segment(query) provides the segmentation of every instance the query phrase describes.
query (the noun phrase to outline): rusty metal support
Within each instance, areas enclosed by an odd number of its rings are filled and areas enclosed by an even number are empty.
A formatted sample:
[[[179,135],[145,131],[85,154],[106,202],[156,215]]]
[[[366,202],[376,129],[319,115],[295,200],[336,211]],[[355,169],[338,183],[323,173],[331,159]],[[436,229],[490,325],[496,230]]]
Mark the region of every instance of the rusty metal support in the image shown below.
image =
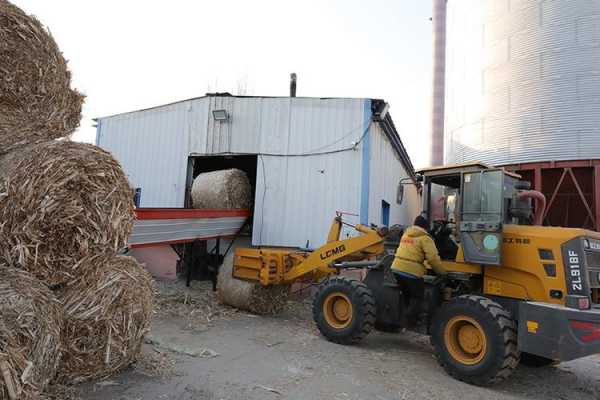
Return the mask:
[[[582,200],[587,211],[589,216],[593,222],[594,229],[598,229],[598,227],[594,218],[594,216],[590,206],[587,201],[571,168],[566,168],[568,169],[565,169],[570,175],[573,181],[581,199]]]
[[[549,210],[550,210],[562,184],[567,173],[566,169],[564,169],[560,179],[556,187],[546,208],[543,219],[545,220],[548,214]]]
[[[596,230],[600,229],[600,165],[595,165],[594,170],[594,197],[596,216],[595,220],[596,222]]]
[[[534,190],[541,192],[542,192],[542,186],[543,188],[542,179],[542,169],[540,168],[535,168],[534,173]]]
[[[552,217],[554,223],[560,224],[566,221],[565,226],[592,228],[600,232],[600,158],[596,159],[552,161],[514,164],[503,166],[508,170],[526,175],[531,181],[533,189],[544,193],[548,196],[549,200],[545,215],[545,219]],[[568,174],[573,180],[577,193],[570,189],[569,193],[565,192],[567,184],[563,181]],[[584,207],[574,204],[577,200],[569,198],[573,196],[583,199]],[[591,191],[583,192],[583,188],[594,187]],[[570,202],[568,206],[564,201]],[[591,183],[589,180],[591,174]]]

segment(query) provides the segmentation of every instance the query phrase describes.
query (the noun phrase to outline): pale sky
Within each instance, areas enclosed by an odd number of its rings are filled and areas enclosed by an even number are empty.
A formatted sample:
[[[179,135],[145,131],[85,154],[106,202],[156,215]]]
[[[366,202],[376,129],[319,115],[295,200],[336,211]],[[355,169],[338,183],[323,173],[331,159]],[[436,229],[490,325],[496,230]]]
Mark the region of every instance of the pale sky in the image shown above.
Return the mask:
[[[249,0],[186,1],[128,0],[79,1],[69,0],[12,0],[28,13],[36,15],[51,30],[70,65],[75,87],[87,95],[81,127],[74,136],[75,140],[93,142],[95,138],[92,118],[140,109],[203,95],[208,91],[228,91],[236,95],[240,83],[247,88],[246,94],[261,96],[287,96],[289,92],[289,73],[298,73],[298,96],[383,98],[391,104],[390,112],[415,165],[427,165],[431,82],[431,0],[339,0],[335,1]]]

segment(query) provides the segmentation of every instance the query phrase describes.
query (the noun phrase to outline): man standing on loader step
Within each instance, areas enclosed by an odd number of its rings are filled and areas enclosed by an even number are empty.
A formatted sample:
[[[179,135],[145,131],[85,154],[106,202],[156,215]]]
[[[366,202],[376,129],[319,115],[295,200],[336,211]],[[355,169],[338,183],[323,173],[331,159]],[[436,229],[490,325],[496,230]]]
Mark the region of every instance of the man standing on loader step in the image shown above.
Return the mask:
[[[425,260],[429,264],[436,274],[441,275],[447,275],[442,265],[440,257],[434,241],[427,231],[429,224],[427,219],[420,214],[414,221],[414,225],[406,230],[402,237],[393,262],[391,268],[400,286],[403,293],[405,311],[405,315],[408,323],[412,324],[415,320],[420,311],[421,306],[424,294],[424,285],[423,276],[426,271]]]

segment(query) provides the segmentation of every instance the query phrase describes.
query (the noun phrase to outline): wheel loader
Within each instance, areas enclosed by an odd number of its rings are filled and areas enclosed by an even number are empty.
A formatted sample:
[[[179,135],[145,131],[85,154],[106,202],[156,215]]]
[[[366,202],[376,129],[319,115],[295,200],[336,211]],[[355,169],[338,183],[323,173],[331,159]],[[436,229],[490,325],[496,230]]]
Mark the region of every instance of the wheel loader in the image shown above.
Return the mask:
[[[423,193],[424,212],[432,223],[430,233],[435,241],[448,276],[438,277],[430,270],[425,276],[425,290],[418,318],[408,318],[403,294],[390,270],[394,255],[384,252],[386,229],[356,225],[357,236],[340,240],[341,227],[345,224],[342,213],[335,217],[326,245],[314,250],[281,248],[237,248],[233,260],[233,277],[266,286],[291,284],[300,280],[318,282],[318,290],[313,303],[314,320],[320,331],[328,340],[341,344],[353,344],[363,339],[375,328],[388,331],[413,330],[430,336],[439,364],[453,377],[475,385],[490,385],[506,379],[520,362],[537,366],[571,360],[600,352],[600,234],[582,229],[542,226],[545,204],[544,195],[533,190],[515,174],[478,163],[425,169],[419,172]],[[350,268],[366,268],[366,277],[361,281],[346,277],[342,272]]]

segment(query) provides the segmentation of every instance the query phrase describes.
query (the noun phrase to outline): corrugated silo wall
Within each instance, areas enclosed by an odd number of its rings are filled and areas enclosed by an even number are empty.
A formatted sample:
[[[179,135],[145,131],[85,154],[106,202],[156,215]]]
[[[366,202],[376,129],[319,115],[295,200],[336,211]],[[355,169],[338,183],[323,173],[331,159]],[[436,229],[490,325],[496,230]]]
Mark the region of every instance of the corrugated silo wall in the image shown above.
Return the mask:
[[[542,190],[552,201],[548,224],[559,225],[599,227],[594,221],[600,219],[600,201],[596,184],[598,171],[595,167],[600,154],[600,1],[543,0],[449,0],[447,14],[446,114],[445,121],[445,162],[452,163],[478,160],[496,165],[512,165],[512,169],[526,172],[538,189]],[[559,160],[572,162],[552,163]],[[573,174],[564,168],[572,168]]]

